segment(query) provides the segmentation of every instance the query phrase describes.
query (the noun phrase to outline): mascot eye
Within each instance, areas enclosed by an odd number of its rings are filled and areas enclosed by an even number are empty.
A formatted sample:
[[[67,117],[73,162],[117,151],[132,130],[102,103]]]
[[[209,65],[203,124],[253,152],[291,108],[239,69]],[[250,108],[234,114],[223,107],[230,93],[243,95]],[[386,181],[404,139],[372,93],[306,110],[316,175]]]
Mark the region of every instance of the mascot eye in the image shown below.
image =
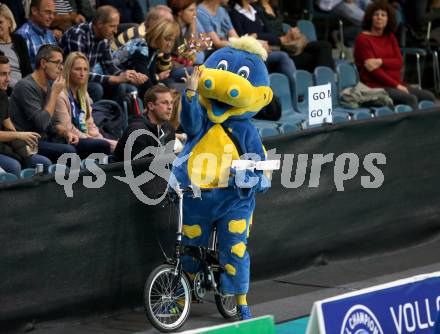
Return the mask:
[[[241,66],[243,67],[240,67],[237,73],[240,76],[244,77],[246,80],[249,76],[250,72],[249,67],[245,66]]]
[[[228,68],[228,62],[225,60],[221,60],[218,64],[216,68],[220,70],[227,70]]]

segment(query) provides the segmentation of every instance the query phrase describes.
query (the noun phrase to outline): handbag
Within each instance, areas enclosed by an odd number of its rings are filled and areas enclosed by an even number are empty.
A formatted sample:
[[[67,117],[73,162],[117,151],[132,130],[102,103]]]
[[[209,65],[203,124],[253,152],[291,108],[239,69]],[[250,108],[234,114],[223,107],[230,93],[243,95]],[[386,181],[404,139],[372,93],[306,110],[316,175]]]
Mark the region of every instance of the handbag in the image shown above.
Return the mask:
[[[17,139],[9,142],[0,142],[0,153],[11,157],[17,160],[21,163],[26,163],[31,156],[36,153],[36,148],[31,148],[27,145],[25,141]]]

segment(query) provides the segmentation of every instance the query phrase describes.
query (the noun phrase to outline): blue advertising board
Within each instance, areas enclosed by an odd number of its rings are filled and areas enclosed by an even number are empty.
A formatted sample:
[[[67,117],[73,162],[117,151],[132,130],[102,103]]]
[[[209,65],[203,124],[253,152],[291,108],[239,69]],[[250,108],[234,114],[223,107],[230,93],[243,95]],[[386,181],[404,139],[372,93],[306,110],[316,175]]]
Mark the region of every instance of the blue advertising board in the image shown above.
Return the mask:
[[[385,284],[369,288],[319,301],[314,304],[308,328],[307,334],[317,333],[324,334],[404,334],[409,333],[432,334],[440,307],[440,272],[422,275]]]

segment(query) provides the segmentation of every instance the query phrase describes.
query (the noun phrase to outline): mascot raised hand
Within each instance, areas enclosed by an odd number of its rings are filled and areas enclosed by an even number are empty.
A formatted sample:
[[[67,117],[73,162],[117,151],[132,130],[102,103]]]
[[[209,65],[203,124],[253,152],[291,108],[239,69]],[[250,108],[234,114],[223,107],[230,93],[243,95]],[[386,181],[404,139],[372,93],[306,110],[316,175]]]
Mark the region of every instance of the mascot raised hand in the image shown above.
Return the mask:
[[[225,270],[220,279],[220,291],[224,294],[236,295],[239,319],[252,318],[246,299],[249,286],[250,259],[247,250],[247,241],[255,204],[255,193],[263,191],[269,186],[269,182],[263,172],[250,170],[239,171],[231,168],[232,160],[245,160],[262,161],[266,159],[265,151],[258,133],[250,118],[271,101],[273,94],[269,84],[268,73],[264,61],[267,57],[267,53],[257,40],[248,36],[229,40],[231,45],[213,52],[202,66],[195,68],[191,76],[187,75],[186,91],[182,98],[181,126],[189,138],[180,156],[189,156],[184,163],[173,166],[173,173],[182,188],[192,186],[201,190],[201,198],[184,198],[183,244],[207,246],[213,226],[217,227],[219,259]],[[185,258],[184,267],[188,273],[197,273],[198,264],[190,258]]]

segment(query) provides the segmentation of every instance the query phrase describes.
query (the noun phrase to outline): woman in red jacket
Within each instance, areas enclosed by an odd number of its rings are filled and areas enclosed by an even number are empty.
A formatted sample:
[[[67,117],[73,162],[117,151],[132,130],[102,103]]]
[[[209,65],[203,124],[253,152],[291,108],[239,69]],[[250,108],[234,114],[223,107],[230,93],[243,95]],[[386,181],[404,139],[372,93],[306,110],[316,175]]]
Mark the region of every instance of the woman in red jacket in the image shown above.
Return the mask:
[[[406,104],[411,106],[414,110],[418,110],[418,100],[430,100],[435,102],[435,96],[429,91],[411,87],[403,83],[401,79],[401,72],[403,65],[402,55],[396,39],[394,33],[397,27],[394,9],[385,1],[376,1],[367,7],[364,18],[363,25],[364,30],[356,39],[354,54],[355,62],[359,72],[361,82],[372,88],[380,87],[385,89],[395,104]]]

